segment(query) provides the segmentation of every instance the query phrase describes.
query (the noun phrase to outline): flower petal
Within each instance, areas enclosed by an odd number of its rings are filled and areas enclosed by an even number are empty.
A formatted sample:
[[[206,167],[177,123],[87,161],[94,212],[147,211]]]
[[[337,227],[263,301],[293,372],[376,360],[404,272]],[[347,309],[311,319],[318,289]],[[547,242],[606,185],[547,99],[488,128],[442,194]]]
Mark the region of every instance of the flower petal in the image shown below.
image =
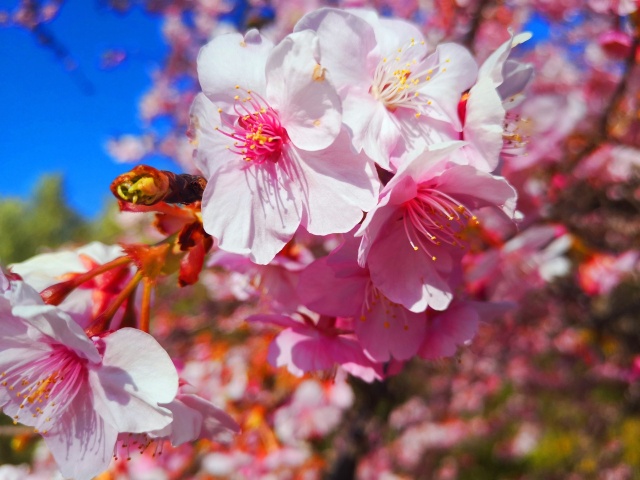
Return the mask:
[[[203,223],[205,231],[218,240],[219,247],[226,251],[250,256],[253,263],[268,264],[291,238],[300,224],[302,213],[298,189],[277,165],[267,162],[261,165],[247,165],[238,159],[237,164],[233,163],[222,168],[211,177],[203,195]]]
[[[76,480],[88,480],[108,469],[113,454],[118,432],[113,426],[104,421],[102,417],[97,413],[89,395],[82,394],[77,396],[52,428],[44,435],[44,439],[64,477]]]
[[[161,429],[172,421],[171,413],[166,409],[158,406],[158,403],[169,403],[174,399],[178,389],[178,377],[177,372],[169,356],[153,337],[139,330],[128,328],[123,328],[103,338],[104,345],[103,366],[89,371],[89,381],[95,393],[96,410],[120,432],[140,433]]]
[[[264,69],[267,57],[273,48],[273,43],[259,34],[256,30],[250,30],[244,36],[238,33],[229,33],[218,36],[201,48],[197,61],[198,76],[203,92],[213,101],[224,101],[229,105],[233,105],[233,98],[237,93],[236,86],[241,80],[240,88],[247,90],[257,91],[261,93],[265,91],[265,80]]]
[[[343,130],[340,136],[330,147],[320,152],[307,153],[303,156],[300,151],[299,162],[301,173],[304,215],[302,224],[311,234],[324,235],[332,233],[344,233],[356,225],[362,218],[363,211],[371,210],[375,206],[379,187],[379,181],[372,162],[363,154],[354,154],[347,131]]]
[[[331,145],[340,132],[342,112],[340,99],[334,87],[329,81],[324,67],[320,62],[319,51],[316,34],[309,30],[290,34],[275,48],[269,57],[266,67],[267,87],[267,99],[277,112],[286,131],[293,144],[300,149],[311,151],[321,150]]]

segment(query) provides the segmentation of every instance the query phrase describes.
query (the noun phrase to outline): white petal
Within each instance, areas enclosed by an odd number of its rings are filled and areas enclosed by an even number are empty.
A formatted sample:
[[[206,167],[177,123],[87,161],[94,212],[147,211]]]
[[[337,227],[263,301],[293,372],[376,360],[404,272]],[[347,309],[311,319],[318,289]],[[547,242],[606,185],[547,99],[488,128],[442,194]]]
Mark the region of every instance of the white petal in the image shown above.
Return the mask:
[[[300,149],[312,151],[320,150],[330,145],[340,132],[342,115],[340,99],[334,87],[329,81],[326,71],[320,61],[316,35],[310,29],[302,32],[290,34],[275,48],[269,57],[266,67],[267,83],[267,99],[278,113],[281,121],[294,145]]]
[[[161,429],[171,422],[172,417],[167,409],[159,407],[157,403],[170,403],[174,398],[178,389],[178,374],[169,356],[153,337],[139,330],[128,328],[123,328],[103,338],[104,344],[103,366],[89,371],[89,380],[94,391],[96,408],[103,417],[121,432],[139,433]]]
[[[262,94],[265,90],[265,78],[264,74],[266,59],[273,47],[272,42],[263,37],[256,30],[251,30],[244,36],[238,33],[223,34],[213,39],[200,50],[197,61],[198,76],[203,92],[214,101],[223,100],[232,103],[233,97],[237,94],[236,85],[243,89],[256,91]]]

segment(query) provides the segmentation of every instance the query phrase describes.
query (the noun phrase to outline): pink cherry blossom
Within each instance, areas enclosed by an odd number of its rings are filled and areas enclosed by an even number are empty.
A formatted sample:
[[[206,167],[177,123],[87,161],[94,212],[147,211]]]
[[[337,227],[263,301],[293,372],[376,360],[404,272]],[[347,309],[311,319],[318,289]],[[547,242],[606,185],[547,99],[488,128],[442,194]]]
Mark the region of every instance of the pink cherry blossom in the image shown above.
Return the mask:
[[[516,192],[504,179],[478,170],[471,166],[451,163],[450,157],[463,143],[453,143],[435,148],[404,164],[381,192],[378,206],[370,212],[356,234],[363,236],[359,254],[359,264],[368,266],[374,286],[391,301],[403,305],[411,311],[420,312],[429,307],[438,310],[445,310],[453,297],[453,290],[459,281],[460,254],[466,249],[465,230],[472,228],[480,222],[473,210],[482,207],[497,207],[511,219],[515,211]]]
[[[298,289],[298,293],[305,306],[321,314],[354,318],[352,329],[365,352],[369,357],[378,362],[386,362],[393,358],[399,360],[406,360],[415,355],[424,338],[426,325],[424,315],[413,312],[390,300],[373,284],[368,269],[359,266],[357,260],[359,240],[351,234],[346,234],[344,243],[326,257],[317,260],[303,271]]]
[[[324,8],[304,16],[295,27],[295,32],[310,29],[317,32],[323,61],[332,76],[343,101],[343,120],[353,133],[353,143],[357,150],[361,149],[383,168],[390,169],[390,156],[396,149],[400,152],[411,151],[413,142],[425,140],[432,143],[443,140],[436,132],[444,124],[459,132],[462,128],[457,111],[458,103],[463,92],[473,84],[477,73],[477,65],[465,47],[454,44],[441,44],[429,55],[429,47],[416,26],[403,20],[379,18],[374,11],[364,10],[346,11]]]
[[[469,165],[484,171],[491,172],[497,167],[500,153],[506,139],[512,148],[523,143],[523,135],[516,131],[505,131],[505,119],[506,111],[515,107],[524,99],[523,90],[530,81],[533,71],[532,66],[508,59],[514,47],[530,38],[531,34],[520,34],[512,37],[500,46],[480,67],[477,81],[464,96],[459,106],[464,128],[458,137],[451,135],[450,140],[464,140],[469,143],[458,151],[465,157]]]
[[[138,330],[126,328],[99,338],[89,339],[65,312],[55,307],[44,305],[37,292],[23,282],[15,282],[0,300],[0,403],[4,412],[15,421],[34,427],[43,437],[65,477],[88,480],[108,467],[119,432],[144,432],[163,428],[171,422],[171,411],[158,404],[173,402],[178,386],[177,373],[168,355],[151,336]]]
[[[236,34],[220,35],[203,48],[198,59],[199,78],[204,93],[197,97],[192,108],[192,129],[197,146],[196,163],[209,180],[202,203],[204,229],[217,239],[220,249],[248,256],[256,263],[266,264],[284,247],[301,224],[311,234],[323,235],[350,230],[375,203],[378,185],[373,166],[365,156],[353,153],[348,133],[342,126],[340,100],[319,57],[315,34],[309,31],[292,34],[275,47],[254,30],[243,36]]]
[[[301,376],[306,372],[319,371],[326,371],[330,372],[338,365],[349,373],[367,382],[382,378],[381,367],[366,356],[356,338],[347,330],[339,328],[338,318],[322,317],[315,320],[306,315],[301,315],[302,321],[283,315],[253,315],[247,321],[271,324],[286,328],[275,339],[269,349],[269,362],[276,367],[286,366],[288,371],[294,375]]]

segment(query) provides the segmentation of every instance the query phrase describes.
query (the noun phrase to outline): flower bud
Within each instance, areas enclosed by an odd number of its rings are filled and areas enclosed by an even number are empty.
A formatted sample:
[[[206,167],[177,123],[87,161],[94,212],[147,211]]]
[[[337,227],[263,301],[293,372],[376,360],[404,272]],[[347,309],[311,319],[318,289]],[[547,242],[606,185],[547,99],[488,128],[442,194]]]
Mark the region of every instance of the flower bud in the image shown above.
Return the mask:
[[[170,191],[170,183],[168,177],[164,172],[145,165],[139,165],[131,171],[117,177],[111,184],[111,191],[119,199],[135,204],[152,205],[162,200]]]
[[[56,306],[61,304],[70,293],[77,287],[77,283],[75,279],[72,279],[52,285],[43,290],[40,293],[42,300],[47,304]]]

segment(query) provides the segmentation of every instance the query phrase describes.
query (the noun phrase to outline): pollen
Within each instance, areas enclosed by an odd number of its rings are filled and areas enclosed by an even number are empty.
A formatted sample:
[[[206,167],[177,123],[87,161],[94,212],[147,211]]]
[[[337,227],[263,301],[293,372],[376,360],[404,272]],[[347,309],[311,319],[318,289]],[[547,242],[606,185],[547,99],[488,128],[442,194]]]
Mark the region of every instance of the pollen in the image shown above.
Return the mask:
[[[404,204],[403,226],[408,240],[414,250],[423,250],[434,262],[438,258],[430,250],[439,246],[444,242],[452,246],[465,249],[465,232],[477,219],[466,206],[441,190],[424,185],[420,185],[416,197]],[[439,232],[438,236],[434,235],[435,231]]]
[[[320,64],[316,64],[313,71],[312,76],[313,80],[316,81],[321,82],[325,80],[325,75],[326,69],[321,66]]]
[[[237,115],[237,119],[233,124],[227,119],[223,119],[223,126],[218,131],[233,140],[233,146],[226,149],[241,156],[243,161],[261,164],[266,161],[276,162],[280,159],[283,146],[288,139],[285,129],[281,125],[277,112],[267,105],[265,100],[255,93],[251,96],[247,96],[241,100],[239,95],[235,95],[236,103],[233,110]]]

